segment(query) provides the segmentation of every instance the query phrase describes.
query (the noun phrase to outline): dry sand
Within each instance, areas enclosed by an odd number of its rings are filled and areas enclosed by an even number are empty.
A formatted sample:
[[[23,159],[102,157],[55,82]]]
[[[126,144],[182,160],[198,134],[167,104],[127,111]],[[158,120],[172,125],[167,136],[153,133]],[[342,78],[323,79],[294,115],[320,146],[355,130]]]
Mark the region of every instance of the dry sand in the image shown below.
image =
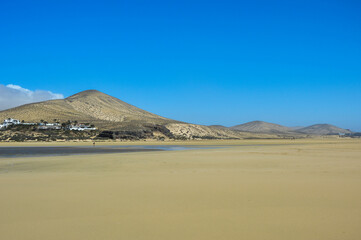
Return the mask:
[[[232,239],[297,240],[333,240],[361,239],[361,140],[336,139],[326,140],[283,141],[279,140],[257,141],[243,141],[197,142],[197,144],[232,145],[226,148],[174,151],[52,157],[0,159],[0,239],[9,240],[46,240],[98,239],[151,240],[189,240]],[[266,146],[242,146],[241,144],[266,144]]]

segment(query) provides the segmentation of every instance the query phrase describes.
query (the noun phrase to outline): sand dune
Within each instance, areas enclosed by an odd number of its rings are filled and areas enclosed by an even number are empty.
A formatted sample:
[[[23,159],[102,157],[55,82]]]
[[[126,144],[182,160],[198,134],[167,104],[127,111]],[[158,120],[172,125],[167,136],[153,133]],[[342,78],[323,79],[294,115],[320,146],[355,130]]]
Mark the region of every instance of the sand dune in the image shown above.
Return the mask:
[[[317,239],[322,240],[359,239],[361,235],[360,225],[361,221],[361,140],[329,140],[261,141],[220,141],[211,143],[218,145],[233,144],[223,148],[164,152],[111,154],[105,155],[89,155],[11,159],[0,159],[0,239],[14,240],[21,239],[39,240],[46,239],[148,239],[198,239],[228,239],[272,239]],[[197,142],[207,145],[211,142]]]

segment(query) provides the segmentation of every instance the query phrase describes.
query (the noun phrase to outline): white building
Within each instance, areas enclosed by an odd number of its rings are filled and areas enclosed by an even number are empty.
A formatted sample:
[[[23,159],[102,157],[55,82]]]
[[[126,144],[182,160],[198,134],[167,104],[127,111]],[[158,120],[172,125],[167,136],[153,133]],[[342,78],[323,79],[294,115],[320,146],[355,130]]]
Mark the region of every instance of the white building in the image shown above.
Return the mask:
[[[40,123],[38,129],[41,130],[59,130],[61,129],[61,125],[58,123]]]
[[[10,125],[16,125],[21,123],[20,120],[9,118],[4,120],[3,124]]]
[[[20,120],[9,118],[7,119],[5,119],[1,125],[0,123],[0,129],[6,128],[11,125],[16,125],[21,124]]]
[[[96,128],[95,127],[91,127],[87,125],[83,124],[80,124],[76,125],[71,125],[69,126],[69,130],[82,131],[87,131],[96,130]]]

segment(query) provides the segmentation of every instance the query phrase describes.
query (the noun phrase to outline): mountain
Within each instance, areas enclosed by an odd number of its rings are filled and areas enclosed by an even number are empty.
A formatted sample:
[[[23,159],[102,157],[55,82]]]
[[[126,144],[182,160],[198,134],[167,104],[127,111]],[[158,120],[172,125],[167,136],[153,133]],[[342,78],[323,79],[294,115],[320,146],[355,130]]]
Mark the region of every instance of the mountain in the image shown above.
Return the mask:
[[[116,98],[95,90],[88,90],[76,94],[64,99],[54,100],[28,104],[2,111],[0,111],[0,119],[4,119],[9,117],[27,121],[28,122],[38,122],[42,120],[53,122],[54,118],[61,122],[65,122],[68,120],[82,122],[90,122],[101,128],[108,129],[115,129],[124,126],[130,126],[138,127],[145,124],[164,124],[179,121],[176,121],[159,116],[136,107],[120,100]]]
[[[106,134],[118,137],[122,135],[133,136],[137,137],[131,139],[152,138],[158,138],[193,139],[201,138],[208,139],[229,139],[254,138],[302,137],[306,134],[322,135],[344,133],[350,133],[350,131],[327,124],[318,124],[307,127],[299,128],[290,128],[276,124],[259,121],[254,121],[228,128],[220,125],[206,126],[186,123],[166,118],[146,111],[111,96],[95,90],[87,90],[68,97],[64,99],[52,100],[24,105],[10,109],[0,111],[0,120],[8,118],[13,118],[30,122],[39,122],[43,120],[53,123],[54,119],[60,122],[75,121],[94,124],[101,131],[112,131]],[[123,139],[130,139],[125,136]]]
[[[329,135],[343,133],[351,133],[351,131],[346,129],[343,129],[333,125],[327,124],[317,124],[313,125],[299,129],[298,129],[295,131],[301,133],[306,134],[325,135]]]
[[[259,133],[276,134],[289,133],[293,130],[287,127],[276,124],[260,121],[254,121],[246,123],[242,124],[231,127],[230,129],[239,131],[248,132]]]
[[[330,135],[342,133],[351,133],[351,131],[346,129],[339,128],[339,127],[328,124],[316,124],[311,126],[305,127],[286,127],[281,125],[260,121],[254,121],[235,126],[229,129],[245,132],[257,133],[272,134],[280,134],[293,135],[297,136],[297,134],[321,135]]]
[[[0,120],[8,118],[13,118],[30,122],[39,122],[42,120],[51,122],[55,119],[60,122],[73,121],[84,122],[93,124],[107,136],[125,139],[160,138],[191,139],[203,138],[206,139],[255,138],[253,137],[261,138],[278,137],[271,135],[247,133],[237,131],[224,127],[211,127],[186,123],[170,119],[148,112],[120,100],[116,98],[95,90],[87,90],[63,99],[53,100],[28,104],[6,110],[0,111]]]

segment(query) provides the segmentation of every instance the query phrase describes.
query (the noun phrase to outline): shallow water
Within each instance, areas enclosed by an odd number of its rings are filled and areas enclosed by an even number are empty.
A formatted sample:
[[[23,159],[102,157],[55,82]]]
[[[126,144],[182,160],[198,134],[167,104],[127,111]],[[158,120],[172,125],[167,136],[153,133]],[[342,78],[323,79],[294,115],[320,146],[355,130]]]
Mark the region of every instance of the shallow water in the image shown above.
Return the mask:
[[[0,147],[0,158],[26,157],[43,156],[63,156],[67,155],[90,154],[95,154],[118,153],[137,152],[160,151],[172,151],[179,150],[200,149],[200,148],[204,149],[207,147],[191,146],[178,146],[174,145],[170,146],[156,146],[158,145],[150,146],[113,146],[100,145],[96,146],[67,146],[47,147],[49,146],[41,147]]]

